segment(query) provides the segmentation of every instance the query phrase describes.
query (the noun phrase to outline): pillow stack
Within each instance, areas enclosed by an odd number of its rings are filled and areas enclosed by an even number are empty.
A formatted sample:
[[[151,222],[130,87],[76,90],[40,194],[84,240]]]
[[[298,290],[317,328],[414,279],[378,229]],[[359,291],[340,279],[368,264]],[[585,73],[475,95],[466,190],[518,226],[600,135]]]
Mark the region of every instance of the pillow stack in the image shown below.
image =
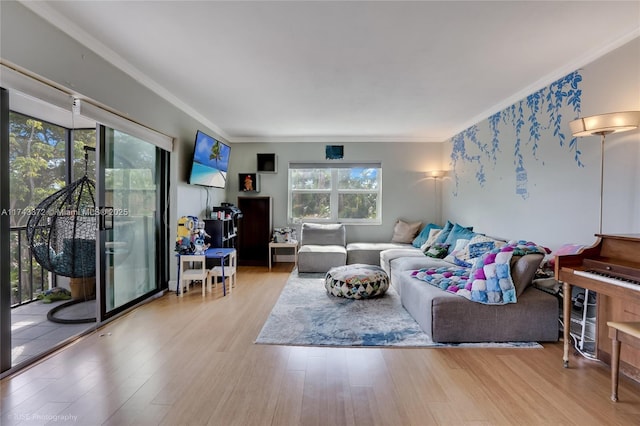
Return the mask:
[[[484,254],[494,249],[502,247],[507,244],[506,242],[480,234],[473,232],[473,227],[447,221],[446,225],[441,230],[437,225],[431,224],[427,225],[413,241],[414,246],[424,240],[420,248],[427,256],[441,258],[458,266],[469,267],[473,266],[474,262]]]

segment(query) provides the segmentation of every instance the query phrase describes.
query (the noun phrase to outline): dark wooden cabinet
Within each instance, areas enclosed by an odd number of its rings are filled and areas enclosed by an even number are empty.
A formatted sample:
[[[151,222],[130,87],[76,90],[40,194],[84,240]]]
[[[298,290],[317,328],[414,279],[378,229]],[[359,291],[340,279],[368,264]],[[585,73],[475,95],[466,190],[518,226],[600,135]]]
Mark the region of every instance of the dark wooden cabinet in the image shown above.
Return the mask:
[[[272,210],[271,197],[256,196],[254,197],[238,197],[238,208],[242,211],[243,217],[238,220],[238,261],[239,265],[255,266],[268,266],[269,250],[268,244],[270,240],[272,227]]]

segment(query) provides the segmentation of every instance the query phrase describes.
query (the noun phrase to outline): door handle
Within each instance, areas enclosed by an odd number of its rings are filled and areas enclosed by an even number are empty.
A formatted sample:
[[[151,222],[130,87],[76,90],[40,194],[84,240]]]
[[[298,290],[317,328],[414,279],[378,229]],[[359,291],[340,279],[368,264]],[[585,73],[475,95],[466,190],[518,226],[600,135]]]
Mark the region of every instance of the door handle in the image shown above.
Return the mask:
[[[103,206],[99,208],[99,230],[109,230],[113,229],[113,225],[114,209],[115,208],[107,206]]]

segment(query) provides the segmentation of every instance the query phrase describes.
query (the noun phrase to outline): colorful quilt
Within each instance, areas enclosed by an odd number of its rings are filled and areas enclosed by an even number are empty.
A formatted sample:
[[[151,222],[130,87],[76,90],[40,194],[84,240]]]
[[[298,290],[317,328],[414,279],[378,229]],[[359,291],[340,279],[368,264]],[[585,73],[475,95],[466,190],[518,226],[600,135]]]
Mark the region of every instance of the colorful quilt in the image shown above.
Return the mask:
[[[543,254],[547,253],[546,249],[531,242],[517,241],[492,250],[479,257],[474,266],[470,268],[459,266],[420,269],[412,272],[412,276],[448,292],[454,293],[476,302],[487,304],[504,304],[517,302],[516,291],[511,275],[511,260],[514,255],[521,256],[528,254],[538,253]]]

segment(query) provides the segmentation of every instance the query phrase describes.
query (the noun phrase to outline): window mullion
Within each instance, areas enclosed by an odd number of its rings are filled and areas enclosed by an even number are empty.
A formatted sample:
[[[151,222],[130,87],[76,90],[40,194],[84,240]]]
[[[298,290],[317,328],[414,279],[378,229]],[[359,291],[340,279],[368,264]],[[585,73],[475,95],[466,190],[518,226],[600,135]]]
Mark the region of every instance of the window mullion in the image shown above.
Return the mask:
[[[337,223],[339,214],[338,215],[339,203],[339,193],[338,189],[339,185],[338,168],[331,168],[331,195],[330,200],[331,220]]]

